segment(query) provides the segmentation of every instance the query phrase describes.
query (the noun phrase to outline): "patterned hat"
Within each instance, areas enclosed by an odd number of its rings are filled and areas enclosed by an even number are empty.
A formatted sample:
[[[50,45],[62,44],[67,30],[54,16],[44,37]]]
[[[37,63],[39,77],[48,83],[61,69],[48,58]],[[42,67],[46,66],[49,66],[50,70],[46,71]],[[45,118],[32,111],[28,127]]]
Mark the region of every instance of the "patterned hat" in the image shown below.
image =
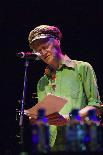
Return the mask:
[[[44,25],[39,25],[41,26],[37,26],[34,30],[31,31],[28,38],[29,42],[29,44],[30,44],[36,40],[46,38],[50,38],[50,37],[54,38],[58,40],[61,40],[62,36],[62,34],[58,28],[54,26]]]

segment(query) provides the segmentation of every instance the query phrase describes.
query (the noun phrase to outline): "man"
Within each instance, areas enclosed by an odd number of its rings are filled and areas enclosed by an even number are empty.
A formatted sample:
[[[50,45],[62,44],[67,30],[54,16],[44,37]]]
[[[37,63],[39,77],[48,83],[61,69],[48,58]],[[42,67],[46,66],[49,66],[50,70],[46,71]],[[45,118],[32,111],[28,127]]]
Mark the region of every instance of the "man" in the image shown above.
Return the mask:
[[[36,53],[34,54],[39,54],[39,56],[47,65],[48,63],[48,67],[46,70],[45,74],[39,81],[37,87],[38,101],[42,101],[43,98],[49,93],[53,93],[53,94],[58,96],[65,97],[68,99],[68,103],[60,110],[60,114],[68,120],[68,123],[70,119],[69,114],[71,110],[75,108],[80,109],[79,113],[81,117],[86,117],[88,113],[89,110],[94,109],[98,106],[100,102],[100,98],[98,90],[96,78],[95,73],[92,67],[89,63],[81,61],[73,60],[70,59],[67,55],[63,55],[62,50],[60,46],[60,42],[62,37],[62,34],[58,28],[54,26],[44,25],[40,25],[30,32],[28,39],[29,39],[30,48]],[[59,144],[58,145],[64,141],[63,136],[62,137],[64,128],[63,124],[58,124],[62,126],[57,125],[54,119],[54,125],[50,125],[51,137],[51,147],[55,147],[56,149],[56,144]]]

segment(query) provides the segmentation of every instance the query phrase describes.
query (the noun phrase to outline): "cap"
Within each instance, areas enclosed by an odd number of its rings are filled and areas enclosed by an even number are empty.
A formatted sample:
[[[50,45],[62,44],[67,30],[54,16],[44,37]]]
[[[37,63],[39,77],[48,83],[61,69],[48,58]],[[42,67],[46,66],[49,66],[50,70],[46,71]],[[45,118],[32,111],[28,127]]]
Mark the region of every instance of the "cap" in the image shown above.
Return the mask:
[[[33,30],[29,33],[29,38],[28,36],[29,44],[30,44],[36,40],[40,39],[51,38],[51,37],[56,39],[61,40],[62,36],[62,34],[60,30],[56,27],[54,26],[45,25],[42,25],[38,26]]]

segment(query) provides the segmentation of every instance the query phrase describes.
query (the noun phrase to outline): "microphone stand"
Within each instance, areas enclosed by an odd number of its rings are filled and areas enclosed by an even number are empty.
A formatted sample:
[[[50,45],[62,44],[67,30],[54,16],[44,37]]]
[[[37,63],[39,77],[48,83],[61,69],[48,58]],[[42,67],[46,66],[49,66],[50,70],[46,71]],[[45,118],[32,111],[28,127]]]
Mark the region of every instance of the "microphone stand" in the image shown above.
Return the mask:
[[[25,65],[24,79],[23,92],[21,102],[20,100],[21,105],[21,109],[19,114],[20,114],[19,126],[20,128],[20,143],[18,144],[21,144],[21,150],[20,155],[24,155],[25,154],[23,153],[27,153],[25,155],[28,155],[28,154],[29,153],[25,152],[24,148],[24,122],[23,124],[24,120],[24,107],[25,103],[26,93],[27,87],[26,89],[27,85],[26,87],[27,77],[27,71],[29,64],[29,60],[32,59],[36,60],[40,60],[39,56],[37,55],[35,58],[33,54],[33,57],[32,54],[30,58],[28,54],[27,57],[26,56],[24,57],[19,56],[21,57],[19,58],[26,58],[26,61],[25,59],[25,63],[24,67]]]
[[[26,89],[27,75],[27,70],[29,65],[29,61],[26,57],[25,66],[24,80],[23,92],[22,96],[21,105],[20,118],[19,122],[20,130],[20,135],[21,141],[20,142],[22,149],[23,152],[25,152],[24,149],[24,123],[23,125],[24,117],[24,109],[25,101],[26,93]]]

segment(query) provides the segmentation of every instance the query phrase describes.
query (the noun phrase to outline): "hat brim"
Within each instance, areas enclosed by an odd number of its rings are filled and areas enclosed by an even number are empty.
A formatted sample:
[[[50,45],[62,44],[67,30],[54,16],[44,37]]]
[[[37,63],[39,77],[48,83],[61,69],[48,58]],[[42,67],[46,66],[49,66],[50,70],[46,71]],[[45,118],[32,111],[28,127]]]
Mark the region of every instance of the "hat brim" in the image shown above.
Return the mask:
[[[41,34],[43,35],[37,36],[36,37],[32,39],[31,43],[37,40],[42,39],[50,38],[50,35],[45,35]]]

